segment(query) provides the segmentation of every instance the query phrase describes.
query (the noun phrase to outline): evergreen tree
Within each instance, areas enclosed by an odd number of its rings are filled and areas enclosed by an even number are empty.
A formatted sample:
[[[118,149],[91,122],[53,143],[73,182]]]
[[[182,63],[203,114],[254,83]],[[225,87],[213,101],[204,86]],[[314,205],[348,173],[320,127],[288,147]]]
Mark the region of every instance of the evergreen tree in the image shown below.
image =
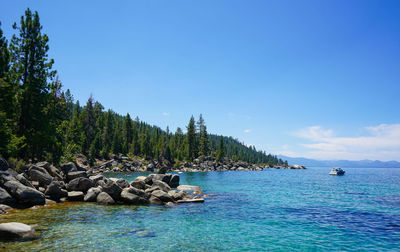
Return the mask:
[[[217,151],[216,158],[217,161],[220,162],[222,161],[225,156],[225,150],[223,137],[221,135],[220,140],[219,147]]]
[[[201,156],[205,156],[209,155],[209,141],[206,127],[204,124],[200,133],[199,150],[199,155]]]
[[[190,161],[192,161],[195,157],[195,153],[196,153],[195,149],[196,139],[196,133],[194,117],[192,115],[189,122],[189,123],[187,127],[186,144],[186,159]]]
[[[128,153],[129,151],[129,147],[132,143],[133,139],[133,129],[132,120],[129,114],[128,112],[124,119],[122,131],[123,135],[123,153]]]
[[[42,28],[37,11],[34,13],[27,9],[21,19],[19,28],[14,22],[13,28],[19,32],[19,36],[13,35],[10,47],[12,65],[11,70],[12,79],[20,86],[18,94],[19,108],[17,122],[18,128],[17,132],[20,137],[25,136],[26,140],[26,149],[20,151],[20,155],[26,159],[38,159],[43,158],[43,151],[48,143],[44,140],[46,131],[47,121],[44,114],[44,109],[46,106],[49,89],[47,81],[55,76],[55,71],[51,70],[53,64],[53,60],[49,60],[47,53],[49,49],[47,35],[41,33]]]

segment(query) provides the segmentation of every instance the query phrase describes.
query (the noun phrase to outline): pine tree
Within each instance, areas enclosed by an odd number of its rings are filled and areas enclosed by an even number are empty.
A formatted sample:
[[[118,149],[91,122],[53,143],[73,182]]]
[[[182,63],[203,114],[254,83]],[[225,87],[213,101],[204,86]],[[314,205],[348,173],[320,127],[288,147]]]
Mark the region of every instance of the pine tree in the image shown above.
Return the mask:
[[[125,154],[129,152],[129,147],[132,143],[133,139],[133,129],[132,120],[128,112],[124,119],[122,131],[123,135],[123,145],[122,143],[123,149],[122,147],[124,155]]]
[[[34,13],[27,9],[21,19],[19,28],[14,22],[13,28],[19,32],[19,36],[13,35],[10,46],[11,58],[11,70],[12,80],[20,85],[18,96],[19,103],[18,120],[18,137],[26,136],[26,150],[21,150],[20,155],[26,159],[38,159],[43,158],[45,148],[48,144],[45,140],[47,121],[44,114],[44,109],[46,106],[49,89],[47,81],[55,76],[55,71],[51,70],[53,64],[53,60],[49,60],[47,53],[49,49],[47,35],[41,33],[42,28],[37,11]]]
[[[187,127],[186,144],[186,159],[192,162],[195,157],[196,149],[195,143],[196,145],[196,133],[194,117],[192,115],[189,122],[189,123]]]
[[[200,133],[199,150],[199,155],[201,156],[205,156],[209,155],[209,141],[206,127],[204,124]]]
[[[222,161],[225,156],[225,150],[223,136],[221,136],[220,139],[219,147],[217,151],[216,158],[217,161],[220,162]]]

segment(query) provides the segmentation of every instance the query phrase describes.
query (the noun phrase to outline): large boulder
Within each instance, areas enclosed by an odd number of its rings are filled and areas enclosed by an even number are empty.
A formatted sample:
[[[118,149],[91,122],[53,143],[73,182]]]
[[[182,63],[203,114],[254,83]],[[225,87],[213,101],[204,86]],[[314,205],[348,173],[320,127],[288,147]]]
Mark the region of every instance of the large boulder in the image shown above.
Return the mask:
[[[18,203],[24,206],[25,207],[30,207],[36,205],[44,205],[45,203],[45,198],[44,194],[35,189],[26,186],[19,182],[15,181],[9,181],[4,184],[6,190],[13,196],[13,197],[17,199]]]
[[[176,190],[172,190],[167,193],[174,199],[174,201],[180,200],[184,198],[185,194],[183,191],[179,191],[179,192]]]
[[[167,192],[171,190],[170,186],[166,183],[162,181],[158,180],[153,180],[153,184],[151,185],[156,186],[158,186],[162,191]]]
[[[61,169],[62,170],[64,174],[68,174],[69,172],[78,171],[77,166],[72,162],[68,162],[70,163],[65,163],[60,165]]]
[[[43,162],[39,162],[35,164],[35,166],[44,168],[52,177],[56,177],[58,180],[62,180],[62,176],[60,175],[60,171],[54,166],[49,163],[50,162],[44,161]]]
[[[158,198],[154,196],[151,196],[149,199],[149,203],[151,204],[162,205],[163,203],[163,201],[162,201]]]
[[[145,192],[146,193],[151,194],[152,192],[157,190],[161,190],[161,188],[157,186],[151,186],[151,187],[146,189]]]
[[[24,185],[29,187],[34,188],[34,187],[31,183],[24,175],[24,173],[20,173],[22,174],[18,174],[15,178]]]
[[[179,183],[180,179],[179,175],[175,174],[173,175],[172,175],[170,180],[169,185],[171,188],[175,188],[179,186]]]
[[[97,175],[91,176],[89,178],[93,183],[96,187],[97,186],[99,185],[99,181],[103,181],[104,182],[108,179],[104,178],[106,177],[100,174]]]
[[[11,204],[15,203],[15,201],[8,192],[4,189],[0,187],[0,204]]]
[[[73,172],[69,172],[67,175],[67,178],[69,181],[74,179],[77,178],[82,177],[87,178],[87,174],[86,171],[71,171]]]
[[[151,196],[153,196],[159,199],[164,202],[168,202],[173,201],[173,198],[167,193],[161,190],[156,190],[151,193]]]
[[[68,192],[69,191],[80,191],[86,193],[92,186],[93,188],[93,183],[90,179],[81,177],[71,180],[68,184],[67,187]]]
[[[100,184],[102,188],[103,192],[105,192],[110,196],[116,201],[119,200],[122,190],[115,182],[111,180],[108,180],[104,183]]]
[[[17,239],[34,239],[36,236],[35,230],[30,226],[22,223],[14,222],[10,222],[8,223],[1,223],[0,226],[0,239],[4,241],[12,240]]]
[[[47,171],[47,170],[42,167],[38,167],[38,166],[33,165],[29,168],[29,172],[28,170],[30,180],[34,181],[38,181],[41,186],[46,186],[50,184],[54,179]]]
[[[156,181],[160,181],[164,182],[168,184],[171,178],[171,174],[150,174],[152,175],[151,178],[153,182]]]
[[[142,180],[136,181],[136,180],[132,182],[131,181],[130,186],[138,189],[144,190],[146,189],[146,185],[144,181]]]
[[[59,201],[61,198],[66,197],[68,196],[68,192],[66,190],[62,189],[62,187],[61,183],[57,181],[54,181],[50,183],[45,192],[45,195],[48,195],[52,200]]]
[[[0,157],[0,171],[5,171],[9,168],[9,164],[8,163],[4,158]]]
[[[101,187],[94,187],[90,188],[84,198],[84,201],[87,202],[95,202],[97,200],[97,196],[101,193]]]
[[[71,201],[83,201],[84,199],[84,193],[80,191],[70,191],[72,192],[68,192],[68,200]]]
[[[139,190],[135,188],[124,188],[121,193],[121,199],[124,203],[131,204],[144,204],[148,203],[148,199],[147,199],[145,194],[144,191],[139,192]],[[138,195],[141,194],[142,196]]]
[[[118,179],[117,181],[115,181],[118,186],[123,189],[124,188],[128,188],[130,185],[128,181],[122,178]]]
[[[115,202],[111,196],[105,192],[102,192],[98,194],[97,199],[98,200],[96,200],[98,204],[108,205],[115,204]]]

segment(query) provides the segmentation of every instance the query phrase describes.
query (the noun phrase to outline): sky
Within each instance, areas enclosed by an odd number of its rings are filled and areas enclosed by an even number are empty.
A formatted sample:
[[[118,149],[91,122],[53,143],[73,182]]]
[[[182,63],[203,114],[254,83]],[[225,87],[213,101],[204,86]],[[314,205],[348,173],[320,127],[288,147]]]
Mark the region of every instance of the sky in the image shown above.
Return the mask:
[[[164,129],[168,126],[174,132],[178,126],[184,129],[192,114],[196,118],[202,113],[210,133],[231,136],[268,153],[317,159],[382,160],[400,160],[400,11],[400,1],[341,0],[311,1],[264,0],[240,1],[233,0],[175,1],[42,1],[1,1],[0,20],[5,34],[9,40],[13,34],[12,23],[19,21],[27,7],[39,12],[44,31],[49,37],[49,56],[55,60],[54,66],[65,89],[70,89],[75,99],[84,104],[91,94],[108,109],[135,117]]]

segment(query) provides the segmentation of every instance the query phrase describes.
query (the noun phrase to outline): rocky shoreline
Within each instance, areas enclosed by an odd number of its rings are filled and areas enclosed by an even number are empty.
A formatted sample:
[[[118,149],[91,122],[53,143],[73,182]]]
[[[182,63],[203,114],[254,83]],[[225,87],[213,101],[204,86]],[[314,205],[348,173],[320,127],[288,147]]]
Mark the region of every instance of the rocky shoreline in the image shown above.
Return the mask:
[[[122,155],[113,155],[110,160],[96,160],[97,165],[89,168],[87,159],[81,155],[77,157],[76,162],[79,166],[84,167],[92,174],[110,172],[160,172],[162,173],[167,171],[176,172],[198,172],[221,171],[261,171],[265,169],[306,169],[306,167],[298,165],[289,165],[291,166],[277,165],[273,166],[267,165],[250,164],[243,161],[234,161],[231,159],[226,158],[221,162],[216,161],[215,157],[210,156],[200,157],[190,162],[180,162],[173,165],[168,160],[163,160],[159,162],[152,160],[148,160],[137,157],[129,157]]]
[[[243,162],[236,162],[226,159],[223,163],[217,162],[211,156],[195,160],[191,163],[183,163],[174,167],[165,161],[159,162],[137,158],[131,158],[121,155],[115,156],[110,160],[97,160],[98,165],[89,167],[86,159],[82,156],[78,156],[76,163],[72,162],[63,164],[58,168],[45,161],[23,167],[19,173],[10,168],[6,160],[0,158],[0,214],[3,214],[14,208],[27,208],[49,204],[70,201],[93,202],[104,205],[121,204],[145,205],[152,204],[171,206],[184,203],[203,203],[205,195],[200,187],[191,185],[180,185],[180,178],[178,174],[164,174],[168,171],[176,172],[243,171],[247,170],[258,171],[268,168],[305,169],[305,167],[298,166],[284,167],[274,167],[254,165]],[[0,235],[6,239],[29,239],[35,237],[35,232],[22,223],[1,223],[0,228]],[[145,176],[139,176],[134,181],[130,182],[122,178],[107,178],[102,174],[108,172],[158,172]]]

